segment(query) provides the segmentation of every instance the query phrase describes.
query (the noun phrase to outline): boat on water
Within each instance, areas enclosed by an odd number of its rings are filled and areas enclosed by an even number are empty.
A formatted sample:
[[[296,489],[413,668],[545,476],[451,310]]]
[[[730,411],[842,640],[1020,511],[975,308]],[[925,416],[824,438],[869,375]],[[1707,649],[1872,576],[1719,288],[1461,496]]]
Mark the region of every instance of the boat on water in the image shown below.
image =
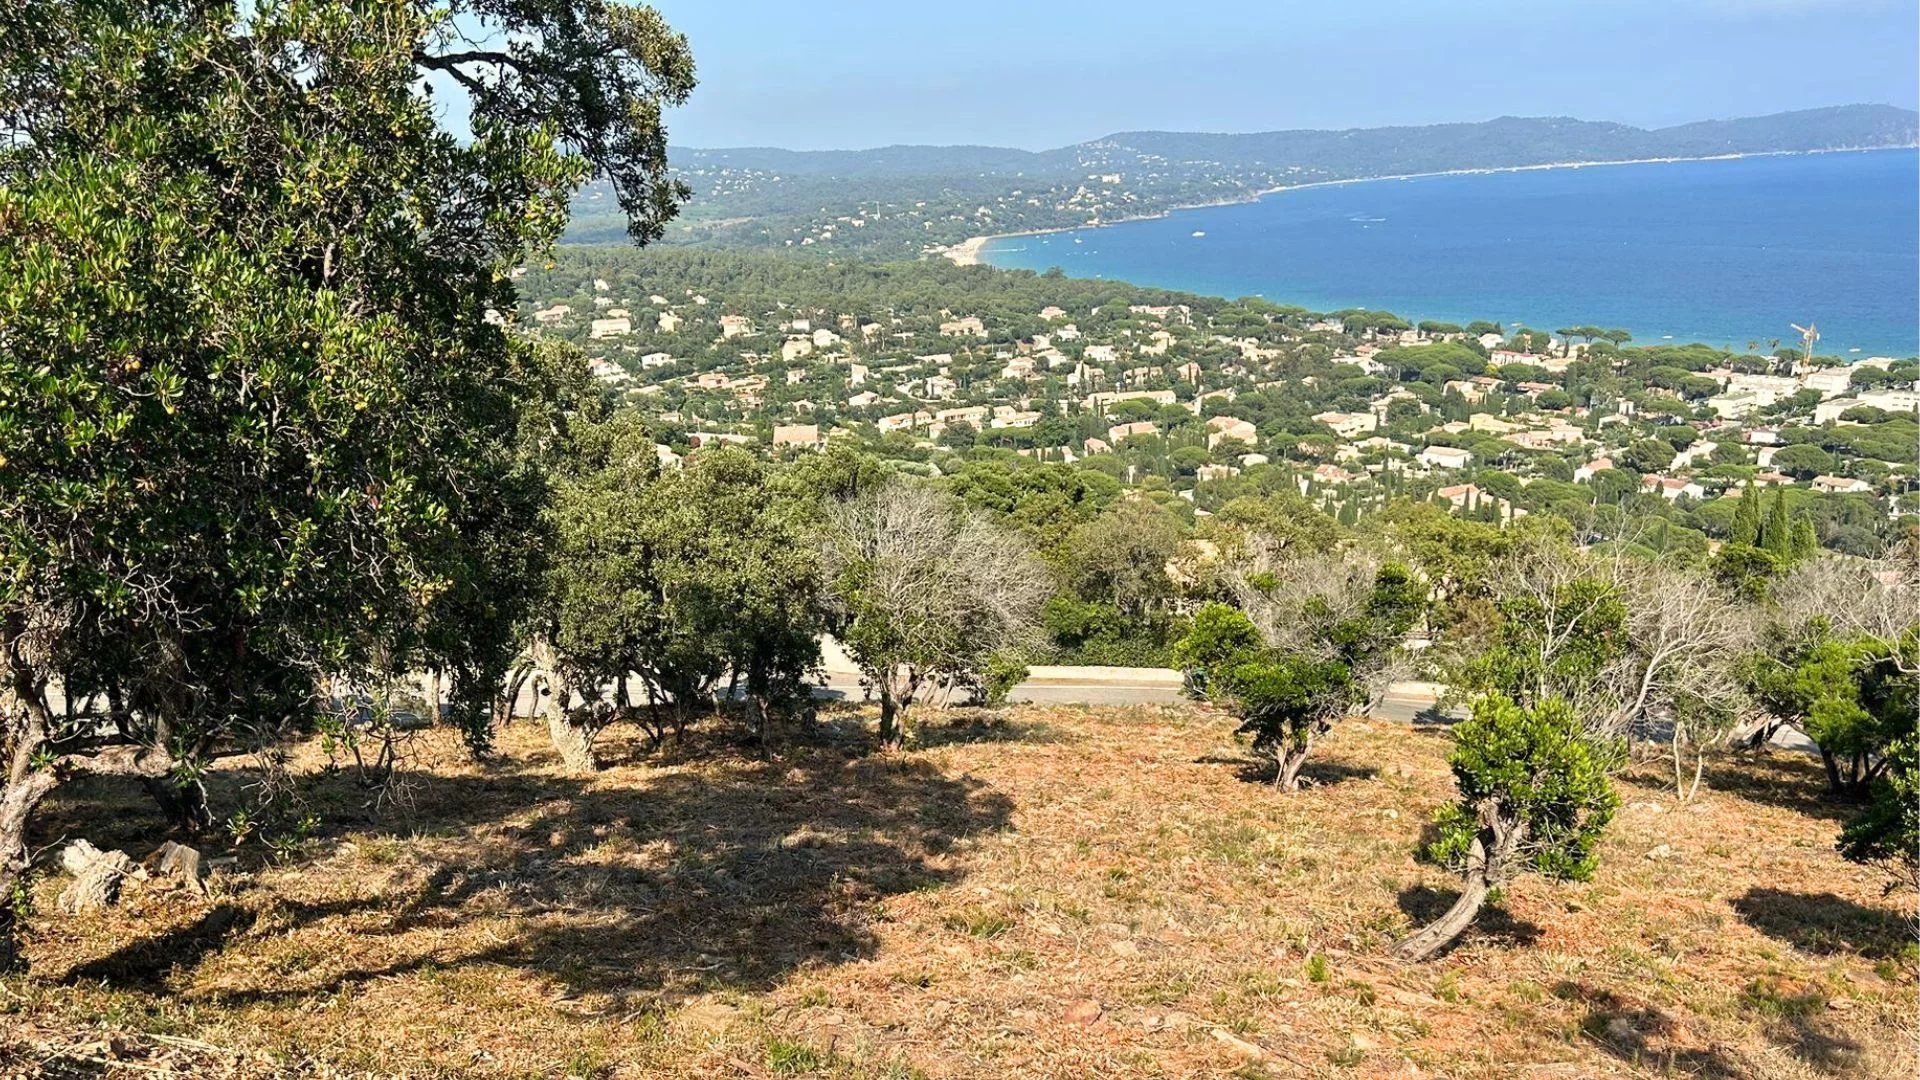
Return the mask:
[[[1205,231],[1196,230],[1190,235],[1194,238],[1202,238],[1206,236]]]

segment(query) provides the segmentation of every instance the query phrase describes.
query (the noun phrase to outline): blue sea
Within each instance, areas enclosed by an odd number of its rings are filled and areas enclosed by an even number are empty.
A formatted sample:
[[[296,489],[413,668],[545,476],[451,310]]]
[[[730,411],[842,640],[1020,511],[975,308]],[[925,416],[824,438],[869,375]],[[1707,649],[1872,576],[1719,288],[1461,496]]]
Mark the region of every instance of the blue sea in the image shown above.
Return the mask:
[[[1321,311],[1353,307],[1387,310],[1408,318],[1462,322],[1483,319],[1550,330],[1580,323],[1628,329],[1642,345],[1670,338],[1745,349],[1747,342],[1798,342],[1790,323],[1818,324],[1820,353],[1846,357],[1920,354],[1920,154],[1909,149],[1374,180],[1277,192],[1252,203],[1176,212],[1164,218],[989,242],[981,255],[990,265],[1045,270],[1232,297],[1251,295]]]

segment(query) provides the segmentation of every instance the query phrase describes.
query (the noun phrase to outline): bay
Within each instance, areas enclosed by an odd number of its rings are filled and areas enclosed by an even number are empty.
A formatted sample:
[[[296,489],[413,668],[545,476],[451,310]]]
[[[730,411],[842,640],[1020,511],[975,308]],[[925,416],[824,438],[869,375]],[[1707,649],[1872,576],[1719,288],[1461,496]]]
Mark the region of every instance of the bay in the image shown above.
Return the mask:
[[[1164,217],[1058,233],[998,238],[985,245],[980,257],[994,266],[1047,270],[1223,296],[1255,295],[1320,311],[1362,307],[1453,323],[1484,319],[1548,330],[1581,323],[1628,329],[1639,343],[1698,341],[1738,349],[1799,341],[1790,324],[1818,324],[1820,353],[1846,357],[1920,354],[1920,152],[1902,149],[1543,169],[1374,180],[1284,190],[1247,203],[1179,211]]]

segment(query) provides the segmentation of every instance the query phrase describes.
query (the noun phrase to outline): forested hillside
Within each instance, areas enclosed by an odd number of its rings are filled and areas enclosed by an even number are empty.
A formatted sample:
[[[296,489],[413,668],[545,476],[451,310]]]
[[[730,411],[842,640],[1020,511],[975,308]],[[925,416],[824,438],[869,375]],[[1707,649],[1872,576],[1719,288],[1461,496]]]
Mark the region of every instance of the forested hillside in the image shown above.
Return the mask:
[[[1585,161],[1612,161],[1913,145],[1917,116],[1909,110],[1864,104],[1652,129],[1563,118],[1501,118],[1484,122],[1332,131],[1298,130],[1243,134],[1129,132],[1042,152],[986,147],[893,146],[869,150],[806,152],[759,148],[673,150],[674,165],[695,193],[684,217],[668,235],[671,242],[720,247],[805,248],[827,254],[913,255],[972,236],[1079,225],[1163,212],[1171,207],[1243,199],[1279,187],[1330,180]],[[590,186],[577,201],[570,239],[580,242],[612,239],[625,228],[604,189]]]

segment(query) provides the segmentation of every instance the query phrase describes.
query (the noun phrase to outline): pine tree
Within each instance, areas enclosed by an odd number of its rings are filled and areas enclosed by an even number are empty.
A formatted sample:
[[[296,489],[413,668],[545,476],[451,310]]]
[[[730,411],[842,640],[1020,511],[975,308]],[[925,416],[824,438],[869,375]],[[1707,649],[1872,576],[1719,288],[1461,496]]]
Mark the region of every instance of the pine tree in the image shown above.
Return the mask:
[[[1761,546],[1770,554],[1783,561],[1792,558],[1793,546],[1790,520],[1786,502],[1785,487],[1775,488],[1775,496],[1761,532]]]
[[[1729,542],[1733,544],[1752,546],[1758,543],[1761,520],[1755,485],[1750,481],[1745,487],[1737,505],[1729,533]]]

